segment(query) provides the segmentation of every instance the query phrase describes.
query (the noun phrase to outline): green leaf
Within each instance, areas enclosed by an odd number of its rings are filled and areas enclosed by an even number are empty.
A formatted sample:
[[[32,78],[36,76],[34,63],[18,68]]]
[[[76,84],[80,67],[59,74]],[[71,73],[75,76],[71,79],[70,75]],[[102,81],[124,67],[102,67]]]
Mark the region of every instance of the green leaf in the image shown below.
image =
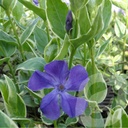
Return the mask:
[[[96,55],[96,57],[100,56],[105,50],[108,45],[111,41],[111,38],[110,38],[104,42],[100,47]]]
[[[45,63],[44,59],[40,57],[37,57],[29,59],[22,63],[18,65],[17,69],[15,70],[22,70],[33,71],[38,70],[43,71],[43,66],[44,68]]]
[[[1,30],[0,31],[0,43],[2,41],[9,44],[13,45],[17,45],[16,39],[12,37],[12,36]]]
[[[47,9],[46,7],[46,12],[48,20],[50,24],[50,26],[53,32],[58,35],[61,39],[64,39],[66,31],[65,28],[66,16],[68,12],[68,9],[65,3],[64,3],[60,0],[53,0],[55,1],[51,0],[47,0],[46,3]]]
[[[2,94],[2,96],[5,102],[9,101],[8,100],[8,95],[6,86],[4,81],[0,80],[0,90]]]
[[[41,119],[44,124],[48,125],[52,125],[54,122],[54,121],[47,118],[46,118],[40,109],[38,109],[38,111],[40,114]]]
[[[78,122],[78,118],[71,118],[69,117],[67,118],[65,124],[66,122],[66,126],[68,126],[74,124]]]
[[[26,108],[24,103],[21,97],[19,97],[21,96],[17,94],[15,86],[13,82],[9,77],[5,76],[5,83],[2,83],[0,86],[1,91],[3,99],[4,99],[4,103],[6,111],[7,112],[9,116],[14,117],[26,117]]]
[[[4,110],[5,109],[4,104],[3,102],[0,102],[0,110]],[[0,98],[1,101],[3,99],[1,98]]]
[[[103,23],[104,25],[102,30],[100,31],[99,32],[96,37],[96,40],[98,40],[103,34],[107,29],[110,23],[112,14],[112,4],[110,0],[104,0],[103,9],[102,9]]]
[[[10,11],[11,10],[12,11],[15,6],[17,2],[17,0],[1,0],[0,2],[0,6],[2,6],[5,10]]]
[[[122,75],[115,73],[114,76],[114,81],[116,90],[120,90],[118,89],[122,88],[122,90],[126,89],[127,85],[127,81],[125,77]]]
[[[88,4],[89,4],[93,9],[95,5],[97,7],[104,1],[102,0],[89,0]]]
[[[128,116],[126,112],[125,113],[124,109],[119,110],[122,112],[121,120],[122,122],[122,128],[128,127]]]
[[[48,44],[48,39],[47,35],[45,31],[37,27],[36,27],[34,31],[35,41],[36,39],[36,44],[38,51],[40,51],[42,54],[44,51],[45,46]]]
[[[92,64],[89,62],[87,66],[87,71],[89,75],[89,81],[86,86],[84,92],[86,98],[91,101],[96,101],[97,103],[101,103],[105,98],[107,94],[107,87],[102,75],[98,70],[96,66],[92,69]],[[95,72],[95,74],[92,73]]]
[[[106,120],[105,124],[105,128],[109,128],[112,127],[112,112],[110,111]]]
[[[35,98],[37,98],[39,100],[43,99],[42,98],[42,96],[34,92],[27,87],[25,87],[27,90],[31,95],[32,96]]]
[[[93,113],[92,114],[87,116],[88,115],[84,115],[80,116],[80,118],[82,125],[84,125],[86,127],[91,128],[95,127],[96,128],[104,128],[104,121],[102,116],[101,113],[97,112]],[[93,121],[93,125],[92,123]]]
[[[0,127],[2,128],[6,128],[4,127],[9,128],[18,128],[18,127],[11,118],[10,118],[4,113],[0,110]]]
[[[26,108],[24,103],[20,95],[17,94],[15,86],[13,82],[9,77],[5,76],[5,82],[8,89],[8,98],[5,104],[6,104],[6,109],[10,116],[19,117],[26,117]],[[6,95],[5,93],[4,95]]]
[[[73,45],[75,49],[79,47],[81,45],[87,42],[93,38],[93,37],[87,34],[83,35],[79,37],[74,39],[70,39],[71,44]]]
[[[8,89],[8,96],[6,100],[6,102],[9,102],[11,99],[14,99],[15,96],[16,94],[17,93],[16,88],[13,82],[8,76],[4,76],[5,77],[5,83]],[[16,100],[14,100],[14,102],[16,102]],[[4,94],[5,96],[6,94]],[[13,100],[12,100],[13,101]]]
[[[89,15],[91,22],[93,22],[97,14],[98,10],[101,6],[103,2],[103,0],[89,0],[87,4],[87,8],[88,8]]]
[[[76,14],[78,10],[84,6],[89,0],[77,0],[73,1],[75,0],[70,0],[71,8],[72,11]]]
[[[107,94],[107,89],[106,84],[101,73],[96,73],[98,74],[94,74],[88,78],[91,79],[89,81],[85,88],[85,96],[89,99],[87,100],[93,101],[97,101],[95,102],[101,103],[105,98]]]
[[[34,30],[34,28],[35,28],[38,21],[38,19],[35,20],[31,23],[33,24],[29,24],[31,25],[27,27],[21,35],[20,38],[20,43],[23,44],[24,44],[26,40],[27,40]]]
[[[66,128],[66,124],[62,123],[59,123],[58,126],[60,128]]]
[[[105,127],[105,128],[114,127],[114,128],[117,127],[125,128],[128,127],[128,116],[126,112],[125,112],[123,108],[119,107],[114,108],[113,110],[110,110],[115,112],[110,112],[106,120]]]
[[[53,38],[45,48],[44,53],[44,58],[46,62],[50,62],[51,61],[56,57],[58,49],[58,43],[56,38]]]
[[[74,47],[75,48],[79,47],[81,45],[86,42],[86,43],[94,38],[97,34],[97,33],[101,31],[103,27],[103,21],[101,13],[102,9],[101,11],[101,7],[100,7],[96,16],[91,27],[90,31],[88,33],[81,36],[79,38],[73,39],[70,40],[71,43]]]
[[[115,0],[112,0],[112,3],[118,7],[123,9],[126,10],[127,10],[128,5],[127,2],[128,1],[122,1],[124,0],[119,1]]]
[[[125,35],[126,31],[126,26],[123,24],[125,23],[123,23],[118,19],[116,19],[115,26],[114,27],[115,33],[117,37],[121,38]]]
[[[61,48],[59,52],[55,58],[53,59],[56,60],[60,60],[64,59],[65,55],[68,53],[68,49],[70,44],[68,35],[66,33],[66,35]]]
[[[31,107],[38,107],[39,105],[35,103],[32,96],[28,95],[24,95],[23,97],[24,103],[25,101],[26,106]],[[32,92],[32,91],[31,90],[31,92]]]
[[[0,65],[1,65],[5,62],[9,62],[7,61],[11,58],[7,57],[6,57],[1,59],[0,60]]]
[[[15,17],[15,19],[19,21],[21,19],[23,12],[23,6],[18,0],[17,3],[15,7],[12,12],[14,17]]]
[[[93,34],[95,36],[103,29],[104,25],[102,13],[102,7],[99,7],[97,14],[93,22],[92,27],[92,28],[89,33],[92,37]]]
[[[12,120],[18,123],[18,125],[19,123],[21,127],[22,127],[31,123],[32,119],[24,118],[12,118]]]
[[[20,2],[30,10],[31,10],[39,16],[44,20],[46,20],[46,16],[45,11],[44,9],[39,8],[31,3],[31,2],[24,0],[17,0]]]
[[[15,53],[16,49],[16,47],[3,41],[1,41],[0,44],[0,52],[1,50],[0,55],[6,57],[10,57]]]
[[[80,30],[80,34],[82,35],[87,33],[91,27],[91,25],[89,17],[88,11],[86,6],[84,6],[84,7],[80,9],[79,19],[78,19]]]

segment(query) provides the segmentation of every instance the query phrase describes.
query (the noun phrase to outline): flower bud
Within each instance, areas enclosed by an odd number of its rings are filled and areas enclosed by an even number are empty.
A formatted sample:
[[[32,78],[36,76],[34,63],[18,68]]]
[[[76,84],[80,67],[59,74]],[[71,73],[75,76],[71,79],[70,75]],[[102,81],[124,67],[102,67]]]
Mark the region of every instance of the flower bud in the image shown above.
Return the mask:
[[[71,31],[72,27],[72,22],[73,20],[72,13],[73,12],[69,11],[66,18],[66,31],[69,32]]]
[[[38,0],[33,0],[33,2],[37,7],[39,3]]]

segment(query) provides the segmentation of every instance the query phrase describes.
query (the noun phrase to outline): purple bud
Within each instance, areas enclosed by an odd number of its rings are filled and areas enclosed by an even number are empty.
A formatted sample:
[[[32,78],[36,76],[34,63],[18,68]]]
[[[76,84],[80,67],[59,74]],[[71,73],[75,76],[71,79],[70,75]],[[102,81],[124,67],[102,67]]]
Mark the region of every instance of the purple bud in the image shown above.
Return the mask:
[[[66,31],[69,32],[72,28],[72,22],[73,20],[72,13],[73,12],[69,11],[66,18]]]
[[[37,7],[38,5],[38,0],[33,0],[33,2]]]

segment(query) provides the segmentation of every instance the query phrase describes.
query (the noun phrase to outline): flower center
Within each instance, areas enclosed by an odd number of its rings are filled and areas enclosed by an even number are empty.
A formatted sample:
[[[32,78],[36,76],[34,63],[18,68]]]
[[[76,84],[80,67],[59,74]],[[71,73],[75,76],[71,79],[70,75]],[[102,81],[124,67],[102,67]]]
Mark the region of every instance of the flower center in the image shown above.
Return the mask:
[[[61,84],[58,88],[58,90],[62,92],[63,90],[64,92],[65,87],[62,85]]]

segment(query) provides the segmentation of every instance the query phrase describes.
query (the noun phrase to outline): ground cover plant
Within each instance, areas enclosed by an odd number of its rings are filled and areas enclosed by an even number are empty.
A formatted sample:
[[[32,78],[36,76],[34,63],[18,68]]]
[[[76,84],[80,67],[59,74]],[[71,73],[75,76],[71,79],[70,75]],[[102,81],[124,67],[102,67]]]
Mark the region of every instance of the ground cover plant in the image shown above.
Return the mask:
[[[21,127],[38,127],[47,128],[56,127],[66,128],[70,127],[91,128],[128,128],[128,38],[128,0],[123,0],[119,1],[115,0],[70,0],[66,2],[63,0],[0,0],[0,127],[16,128]]]

